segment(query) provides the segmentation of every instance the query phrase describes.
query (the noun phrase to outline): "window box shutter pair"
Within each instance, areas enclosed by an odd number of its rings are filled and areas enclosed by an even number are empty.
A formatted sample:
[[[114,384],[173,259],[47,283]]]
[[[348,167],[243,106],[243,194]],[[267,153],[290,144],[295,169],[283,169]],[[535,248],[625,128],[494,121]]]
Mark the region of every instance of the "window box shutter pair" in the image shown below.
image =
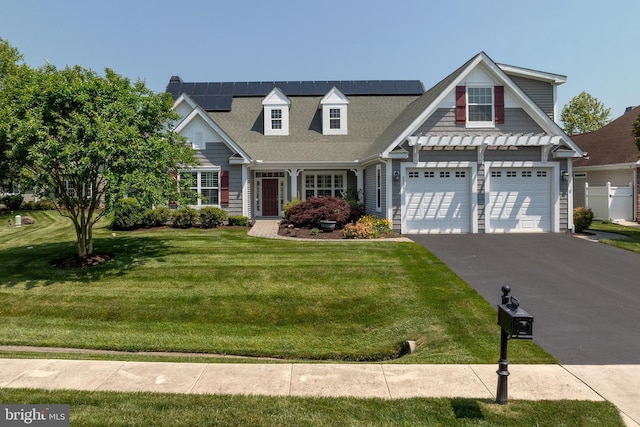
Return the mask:
[[[456,124],[462,124],[466,123],[466,86],[456,86]],[[503,124],[505,119],[504,112],[504,86],[494,86],[494,101],[495,123],[498,124]]]

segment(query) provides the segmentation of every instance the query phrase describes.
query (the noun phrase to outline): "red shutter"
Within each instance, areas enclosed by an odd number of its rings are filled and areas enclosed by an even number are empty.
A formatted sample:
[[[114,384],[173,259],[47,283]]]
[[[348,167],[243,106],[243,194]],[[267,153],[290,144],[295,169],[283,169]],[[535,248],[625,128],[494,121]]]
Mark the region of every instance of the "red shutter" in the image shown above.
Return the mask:
[[[456,86],[456,123],[466,123],[466,86]]]
[[[220,195],[221,199],[220,202],[222,206],[229,206],[229,171],[220,171]]]
[[[495,124],[502,124],[505,122],[504,107],[505,107],[504,100],[504,86],[494,86],[494,97],[495,119]]]

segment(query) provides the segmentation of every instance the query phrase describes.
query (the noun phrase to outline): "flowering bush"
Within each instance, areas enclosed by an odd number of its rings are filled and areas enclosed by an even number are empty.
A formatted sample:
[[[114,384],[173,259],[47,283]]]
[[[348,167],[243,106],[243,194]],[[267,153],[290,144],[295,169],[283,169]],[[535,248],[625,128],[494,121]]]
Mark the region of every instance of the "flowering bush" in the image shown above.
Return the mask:
[[[372,215],[366,215],[361,218],[354,224],[349,224],[344,227],[343,231],[343,235],[347,238],[359,239],[366,238],[378,238],[388,233],[392,232],[391,227],[391,221]]]

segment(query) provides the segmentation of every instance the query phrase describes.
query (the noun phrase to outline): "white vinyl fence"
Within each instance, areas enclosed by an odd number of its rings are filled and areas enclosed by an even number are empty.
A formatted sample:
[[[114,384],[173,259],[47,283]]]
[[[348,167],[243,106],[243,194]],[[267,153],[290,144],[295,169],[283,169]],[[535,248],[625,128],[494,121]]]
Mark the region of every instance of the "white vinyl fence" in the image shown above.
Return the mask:
[[[602,220],[633,220],[634,216],[633,207],[633,186],[631,182],[626,186],[613,186],[609,183],[605,186],[590,186],[585,182],[585,206],[591,208],[595,218]]]

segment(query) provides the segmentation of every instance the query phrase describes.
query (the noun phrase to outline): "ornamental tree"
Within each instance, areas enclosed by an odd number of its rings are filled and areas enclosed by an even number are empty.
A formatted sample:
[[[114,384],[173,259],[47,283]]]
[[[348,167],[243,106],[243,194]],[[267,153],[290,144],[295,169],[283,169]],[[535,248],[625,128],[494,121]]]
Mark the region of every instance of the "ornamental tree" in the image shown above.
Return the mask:
[[[606,108],[598,99],[583,91],[578,95],[571,99],[569,103],[563,107],[561,114],[561,119],[564,125],[564,130],[569,136],[583,133],[592,132],[599,129],[608,123],[610,118],[610,108]]]
[[[103,77],[91,70],[76,66],[58,70],[52,64],[4,78],[0,90],[0,136],[9,146],[9,158],[21,162],[28,173],[30,184],[38,194],[51,197],[56,201],[60,214],[70,219],[75,227],[79,257],[93,254],[92,227],[120,198],[133,195],[146,206],[180,200],[176,177],[179,169],[197,164],[194,152],[177,133],[169,131],[172,121],[178,117],[172,112],[173,102],[169,94],[157,94],[147,89],[141,80],[134,83],[107,68]]]

